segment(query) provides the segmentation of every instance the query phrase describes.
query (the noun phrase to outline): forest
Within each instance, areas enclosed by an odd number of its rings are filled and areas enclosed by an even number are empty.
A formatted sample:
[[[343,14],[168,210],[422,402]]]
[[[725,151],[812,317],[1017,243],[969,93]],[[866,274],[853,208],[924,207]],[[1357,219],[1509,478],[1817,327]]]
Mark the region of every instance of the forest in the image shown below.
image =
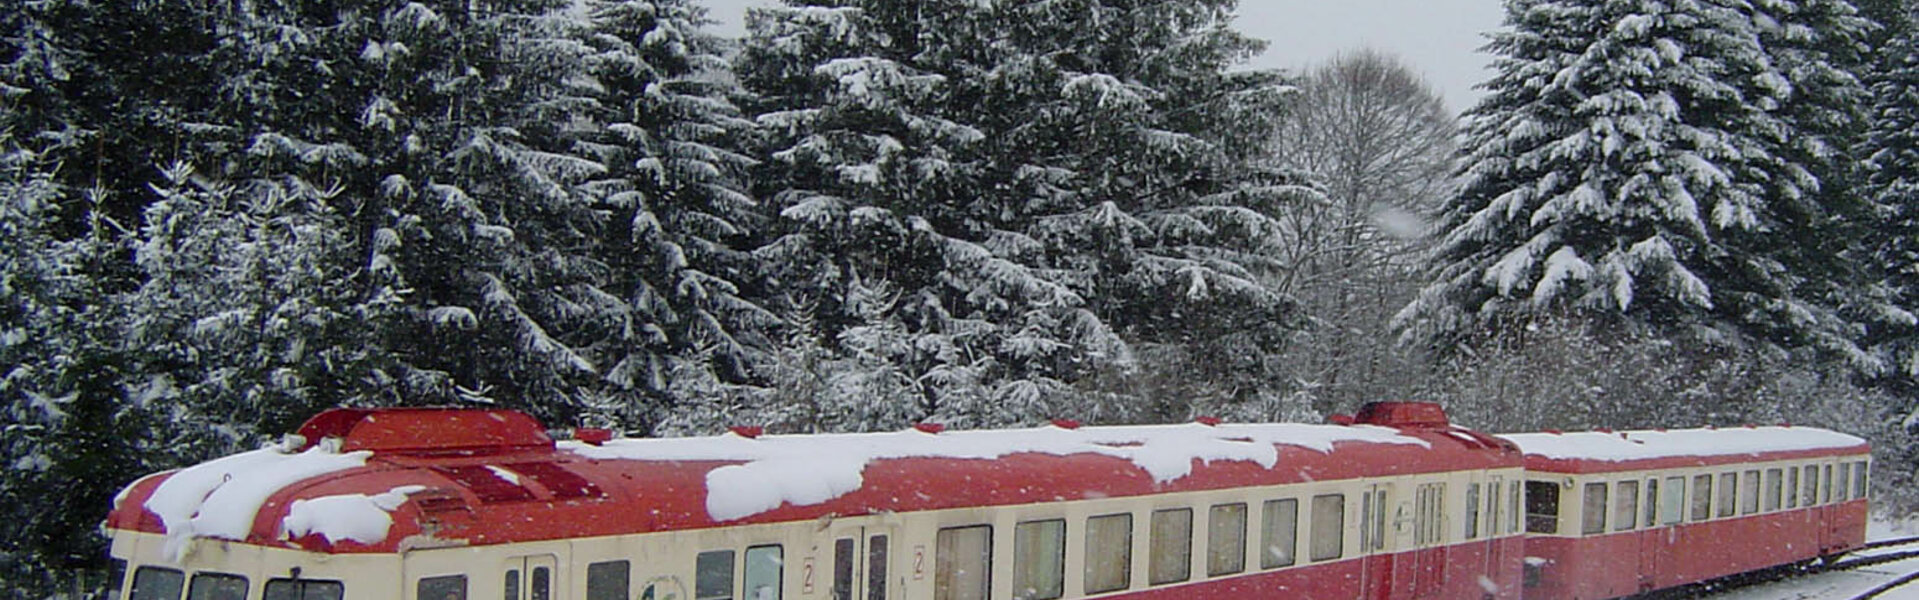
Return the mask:
[[[1300,73],[1244,67],[1266,44],[1233,28],[1236,0],[795,0],[749,12],[743,38],[722,37],[699,0],[2,0],[0,39],[0,519],[0,595],[36,598],[79,587],[107,560],[100,526],[114,493],[139,476],[269,444],[325,407],[469,405],[523,409],[555,428],[610,427],[632,437],[710,434],[743,423],[782,433],[898,430],[920,421],[982,429],[1046,422],[1319,421],[1372,400],[1436,400],[1461,424],[1494,432],[1788,423],[1833,427],[1875,442],[1875,500],[1889,518],[1919,513],[1919,34],[1904,0],[1504,0],[1505,25],[1487,34],[1484,98],[1457,116],[1402,58],[1360,48]]]

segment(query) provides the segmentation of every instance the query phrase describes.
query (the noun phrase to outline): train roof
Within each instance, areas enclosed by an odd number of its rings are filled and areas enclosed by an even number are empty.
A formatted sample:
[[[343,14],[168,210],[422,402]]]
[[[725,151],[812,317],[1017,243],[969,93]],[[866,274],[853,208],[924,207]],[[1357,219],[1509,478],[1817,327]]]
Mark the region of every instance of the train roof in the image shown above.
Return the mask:
[[[1863,438],[1820,428],[1785,426],[1714,428],[1670,430],[1508,434],[1497,436],[1516,444],[1524,453],[1527,470],[1560,473],[1592,473],[1693,467],[1868,453],[1871,448]]]
[[[1411,411],[1378,410],[1354,425],[1210,424],[1081,428],[1073,424],[1000,431],[941,431],[936,426],[875,434],[760,436],[751,431],[714,437],[554,442],[534,419],[512,411],[427,409],[329,411],[317,417],[286,443],[140,479],[118,497],[108,527],[167,535],[170,554],[181,557],[199,537],[337,553],[360,553],[626,534],[881,513],[1078,500],[1456,470],[1519,467],[1521,457],[1511,443],[1448,425],[1417,406]]]

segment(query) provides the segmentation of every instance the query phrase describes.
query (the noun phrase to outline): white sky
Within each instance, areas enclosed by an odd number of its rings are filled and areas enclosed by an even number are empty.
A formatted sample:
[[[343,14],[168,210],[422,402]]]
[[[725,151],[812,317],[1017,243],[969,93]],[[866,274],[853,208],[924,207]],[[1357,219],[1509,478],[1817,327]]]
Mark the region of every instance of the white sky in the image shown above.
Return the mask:
[[[1428,79],[1455,110],[1464,109],[1481,95],[1471,88],[1489,77],[1485,67],[1491,58],[1477,51],[1485,42],[1484,33],[1500,27],[1503,15],[1501,0],[1240,0],[1238,29],[1272,43],[1265,55],[1253,61],[1251,67],[1300,70],[1322,62],[1338,53],[1368,47],[1399,56]],[[741,33],[744,7],[774,4],[774,0],[700,0],[712,9],[711,16],[722,23],[719,32],[735,37]]]

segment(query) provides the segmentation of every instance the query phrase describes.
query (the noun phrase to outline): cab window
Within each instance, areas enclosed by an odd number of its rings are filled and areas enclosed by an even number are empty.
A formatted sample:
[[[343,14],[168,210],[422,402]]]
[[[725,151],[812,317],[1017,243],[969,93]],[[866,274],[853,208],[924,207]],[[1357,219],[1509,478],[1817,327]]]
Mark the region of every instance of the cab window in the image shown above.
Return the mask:
[[[201,572],[194,575],[189,586],[187,600],[246,600],[249,590],[249,583],[247,579],[237,575],[209,572]]]
[[[1525,485],[1524,498],[1526,511],[1526,531],[1530,533],[1553,534],[1558,532],[1559,495],[1560,491],[1558,484],[1547,481],[1528,481]]]
[[[452,575],[423,578],[416,583],[416,597],[422,600],[466,600],[467,580],[464,575]]]
[[[730,550],[703,552],[698,554],[696,559],[695,600],[730,600],[733,596],[735,553]]]
[[[185,589],[185,575],[181,571],[161,567],[143,566],[136,571],[130,594],[129,600],[178,600]]]
[[[263,600],[343,600],[343,585],[340,581],[322,580],[305,580],[273,579],[266,584]]]
[[[588,564],[587,573],[587,600],[626,600],[628,596],[630,571],[629,561],[619,560]]]

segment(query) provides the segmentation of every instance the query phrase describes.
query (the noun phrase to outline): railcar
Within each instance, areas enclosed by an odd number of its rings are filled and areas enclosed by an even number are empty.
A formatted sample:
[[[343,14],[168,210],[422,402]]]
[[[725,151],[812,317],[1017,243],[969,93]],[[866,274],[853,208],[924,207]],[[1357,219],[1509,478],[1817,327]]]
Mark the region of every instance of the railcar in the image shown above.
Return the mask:
[[[981,600],[1288,598],[1521,598],[1526,460],[1513,442],[1452,426],[1434,404],[1381,403],[1340,425],[1243,425],[1208,422],[1172,426],[1084,427],[1068,422],[1027,430],[950,432],[931,426],[884,434],[768,436],[747,428],[714,438],[612,441],[602,432],[581,430],[577,440],[556,443],[530,416],[508,411],[456,409],[338,409],[318,415],[281,445],[143,478],[120,495],[107,523],[113,557],[123,565],[122,597],[139,600],[340,600],[344,598],[560,600]]]
[[[1870,449],[1861,438],[1820,429],[1782,426],[1672,431],[1542,433],[1501,436],[1525,451],[1526,560],[1524,580],[1525,596],[1573,600],[1621,597],[1836,555],[1860,547],[1865,538]]]

